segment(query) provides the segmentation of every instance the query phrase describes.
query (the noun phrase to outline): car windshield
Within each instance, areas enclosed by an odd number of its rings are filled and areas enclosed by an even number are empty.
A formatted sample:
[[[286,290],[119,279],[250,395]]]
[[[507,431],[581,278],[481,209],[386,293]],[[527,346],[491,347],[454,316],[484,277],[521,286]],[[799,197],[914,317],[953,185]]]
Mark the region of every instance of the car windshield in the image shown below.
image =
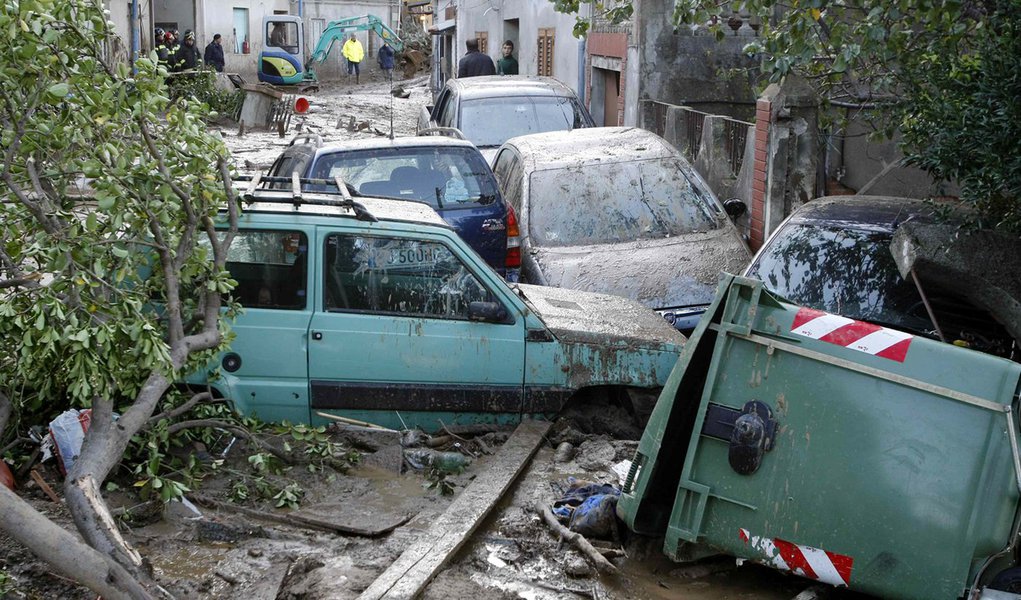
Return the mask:
[[[574,98],[547,96],[519,96],[515,97],[496,97],[466,100],[461,103],[459,121],[459,127],[463,134],[478,147],[496,147],[512,137],[542,132],[568,130],[587,125],[581,107]]]
[[[446,146],[442,147],[394,147],[336,152],[323,154],[315,162],[311,170],[311,177],[332,179],[338,176],[365,196],[385,197],[424,202],[437,209],[469,208],[494,202],[497,196],[496,183],[492,173],[479,152],[475,148]]]
[[[562,246],[616,243],[644,239],[658,239],[699,231],[707,231],[719,227],[717,202],[711,194],[689,178],[678,159],[665,158],[614,163],[596,163],[574,167],[534,171],[530,177],[529,234],[538,246]]]
[[[858,320],[868,321],[921,333],[932,328],[920,296],[913,283],[901,278],[890,250],[891,233],[789,224],[748,269],[748,276],[762,280],[767,288],[792,302]]]

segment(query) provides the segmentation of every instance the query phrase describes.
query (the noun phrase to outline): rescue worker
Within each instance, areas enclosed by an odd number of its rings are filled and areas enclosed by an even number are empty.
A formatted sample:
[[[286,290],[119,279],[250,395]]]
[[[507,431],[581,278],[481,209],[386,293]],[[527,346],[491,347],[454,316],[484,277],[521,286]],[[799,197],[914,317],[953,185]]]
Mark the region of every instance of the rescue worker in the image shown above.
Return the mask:
[[[158,63],[165,65],[168,63],[169,57],[169,52],[166,43],[166,32],[161,28],[157,27],[154,31],[154,39],[153,37],[154,50],[156,51]]]
[[[180,71],[191,70],[201,67],[202,61],[201,53],[196,44],[195,35],[193,31],[187,30],[184,35],[184,39],[174,56],[174,71]]]
[[[355,74],[356,78],[356,84],[359,83],[360,67],[360,63],[364,57],[364,51],[361,43],[357,40],[356,35],[352,33],[348,41],[346,41],[342,49],[342,53],[348,62],[348,75]]]

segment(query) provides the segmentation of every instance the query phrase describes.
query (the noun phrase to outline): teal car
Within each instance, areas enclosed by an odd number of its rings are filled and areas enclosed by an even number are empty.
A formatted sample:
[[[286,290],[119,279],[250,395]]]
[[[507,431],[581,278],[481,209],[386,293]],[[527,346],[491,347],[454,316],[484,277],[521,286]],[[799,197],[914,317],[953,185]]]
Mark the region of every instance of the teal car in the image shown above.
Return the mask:
[[[327,413],[395,428],[419,426],[430,431],[449,424],[517,422],[524,415],[554,415],[570,400],[606,396],[640,413],[650,408],[680,354],[685,339],[656,313],[632,301],[608,295],[506,283],[427,205],[413,202],[300,193],[260,190],[241,214],[238,234],[229,251],[228,268],[238,285],[232,294],[246,309],[234,322],[231,346],[209,368],[188,378],[189,384],[210,385],[216,395],[229,399],[239,411],[270,421],[323,422]]]

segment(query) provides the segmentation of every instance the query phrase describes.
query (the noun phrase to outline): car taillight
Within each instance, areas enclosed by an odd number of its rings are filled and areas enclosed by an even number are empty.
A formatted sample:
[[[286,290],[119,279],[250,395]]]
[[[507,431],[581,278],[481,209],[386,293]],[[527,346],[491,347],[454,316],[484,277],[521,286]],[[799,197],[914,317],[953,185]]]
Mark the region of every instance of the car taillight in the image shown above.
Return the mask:
[[[520,238],[519,229],[515,213],[512,207],[508,205],[507,209],[506,222],[507,249],[505,263],[506,269],[519,269],[521,265]]]

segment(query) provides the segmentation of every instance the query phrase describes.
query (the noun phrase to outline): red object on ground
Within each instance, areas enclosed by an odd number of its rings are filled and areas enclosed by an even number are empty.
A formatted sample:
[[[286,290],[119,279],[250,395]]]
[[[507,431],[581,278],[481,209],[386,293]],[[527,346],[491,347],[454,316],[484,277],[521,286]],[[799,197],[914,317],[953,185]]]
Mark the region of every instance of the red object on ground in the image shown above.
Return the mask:
[[[304,97],[300,97],[296,99],[294,109],[296,113],[301,114],[305,113],[309,108],[310,104],[308,100]]]
[[[14,489],[14,477],[6,463],[0,459],[0,483],[13,491]]]

